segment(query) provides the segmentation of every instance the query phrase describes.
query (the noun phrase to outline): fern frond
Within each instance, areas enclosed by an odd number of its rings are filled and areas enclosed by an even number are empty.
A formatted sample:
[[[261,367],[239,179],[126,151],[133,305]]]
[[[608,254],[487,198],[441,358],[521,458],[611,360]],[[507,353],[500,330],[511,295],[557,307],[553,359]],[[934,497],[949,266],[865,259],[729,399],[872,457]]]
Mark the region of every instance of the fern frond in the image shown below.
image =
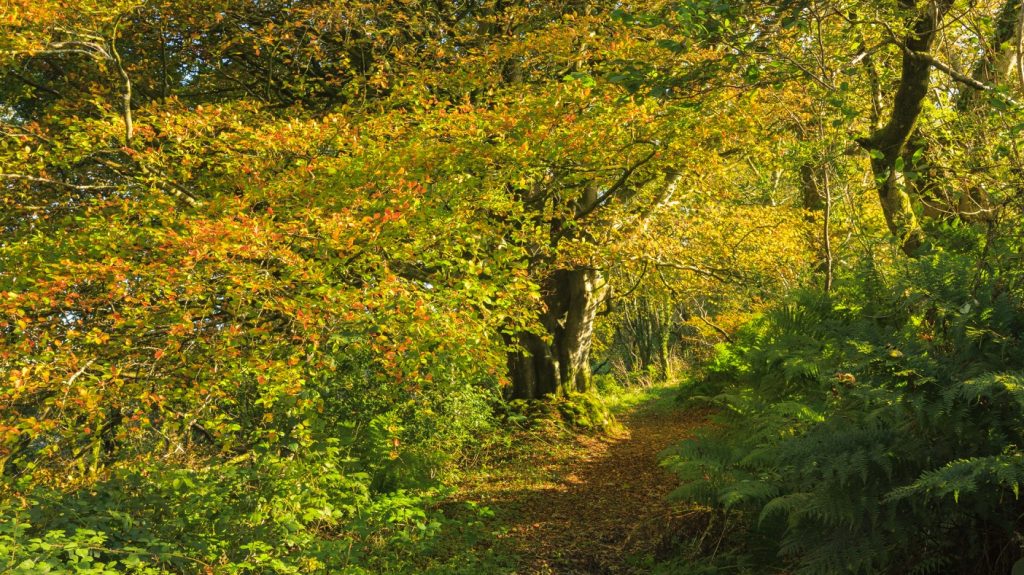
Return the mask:
[[[940,498],[952,496],[956,503],[964,495],[973,496],[979,491],[979,485],[1007,489],[1013,493],[1015,499],[1019,499],[1021,485],[1024,481],[1024,455],[1014,454],[985,457],[978,457],[955,460],[939,468],[923,472],[917,480],[910,484],[893,489],[885,498],[890,502],[917,496]],[[985,492],[983,496],[990,497],[991,493]]]

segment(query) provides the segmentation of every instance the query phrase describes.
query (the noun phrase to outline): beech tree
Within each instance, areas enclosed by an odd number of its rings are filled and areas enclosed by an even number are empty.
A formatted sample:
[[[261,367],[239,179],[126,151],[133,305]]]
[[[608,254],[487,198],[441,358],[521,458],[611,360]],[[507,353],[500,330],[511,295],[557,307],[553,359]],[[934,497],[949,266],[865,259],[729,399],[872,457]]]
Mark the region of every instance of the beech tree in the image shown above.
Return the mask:
[[[200,455],[222,461],[262,446],[286,454],[323,440],[320,412],[379,426],[396,446],[405,445],[401,422],[424,415],[408,406],[454,394],[463,380],[525,399],[590,389],[590,353],[597,315],[615,304],[610,280],[644,267],[685,280],[722,277],[731,261],[715,254],[717,231],[695,250],[703,215],[720,214],[711,182],[728,180],[727,162],[709,162],[704,150],[721,148],[725,129],[705,124],[723,108],[681,106],[671,99],[629,93],[621,69],[638,61],[667,70],[686,64],[680,51],[653,47],[674,33],[666,26],[640,28],[611,17],[613,6],[567,2],[516,5],[496,3],[89,3],[19,3],[6,15],[3,57],[3,198],[0,279],[4,370],[3,469],[12,476],[36,469],[55,483],[83,481],[114,465],[141,465],[156,453],[172,460]],[[361,454],[385,468],[401,449]],[[736,243],[750,236],[737,216]]]

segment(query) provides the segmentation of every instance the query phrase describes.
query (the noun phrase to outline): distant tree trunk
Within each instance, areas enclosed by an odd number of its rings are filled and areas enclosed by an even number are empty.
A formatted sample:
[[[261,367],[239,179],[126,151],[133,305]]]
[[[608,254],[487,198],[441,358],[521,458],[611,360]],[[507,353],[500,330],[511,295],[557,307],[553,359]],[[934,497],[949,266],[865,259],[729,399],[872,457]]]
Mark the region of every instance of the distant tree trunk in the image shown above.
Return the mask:
[[[834,258],[831,235],[831,221],[833,205],[833,199],[829,174],[826,168],[823,174],[824,207],[823,212],[822,238],[824,257],[824,290],[826,294],[831,293],[834,279]]]
[[[799,169],[801,193],[803,206],[808,212],[807,218],[810,224],[817,224],[817,213],[822,216],[820,242],[816,232],[812,232],[808,242],[819,262],[817,269],[824,277],[824,289],[826,293],[831,291],[833,280],[833,257],[831,241],[831,226],[832,198],[829,174],[830,165],[826,162],[814,162],[808,161],[801,164]]]
[[[620,356],[623,368],[629,373],[637,372],[655,376],[659,379],[671,378],[670,367],[672,329],[677,308],[660,306],[647,297],[641,297],[620,305],[618,324],[614,338],[615,354]]]
[[[801,164],[799,170],[801,189],[802,202],[804,209],[814,212],[821,211],[824,207],[823,194],[820,189],[821,174],[824,168],[824,164],[808,161]]]
[[[996,16],[995,32],[986,48],[985,52],[972,71],[972,78],[986,85],[998,85],[1008,81],[1014,69],[1024,70],[1019,61],[1021,46],[1021,26],[1024,22],[1024,2],[1020,0],[1006,0]],[[973,186],[960,196],[956,208],[956,213],[962,220],[973,223],[989,221],[992,217],[990,200],[984,188]],[[965,88],[958,97],[957,108],[960,113],[975,113],[983,101],[978,90]],[[1024,84],[1024,76],[1020,80]]]

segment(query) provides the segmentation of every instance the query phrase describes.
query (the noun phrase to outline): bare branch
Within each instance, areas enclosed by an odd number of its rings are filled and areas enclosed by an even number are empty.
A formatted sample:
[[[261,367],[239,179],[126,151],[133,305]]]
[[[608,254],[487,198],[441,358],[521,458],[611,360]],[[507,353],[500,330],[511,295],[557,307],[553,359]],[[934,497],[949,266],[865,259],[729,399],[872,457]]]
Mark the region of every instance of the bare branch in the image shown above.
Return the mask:
[[[101,44],[93,42],[77,41],[67,41],[63,42],[57,42],[49,45],[40,53],[82,53],[97,58],[108,60],[112,59],[110,54]]]
[[[714,323],[709,319],[706,311],[703,306],[697,303],[694,298],[695,308],[698,312],[696,315],[697,318],[720,334],[727,342],[732,343],[734,338],[723,328]]]
[[[21,174],[7,173],[9,174],[0,174],[0,178],[12,180],[21,180],[39,183],[54,185],[77,190],[103,190],[116,189],[115,185],[93,185],[75,184],[68,182],[46,178]]]

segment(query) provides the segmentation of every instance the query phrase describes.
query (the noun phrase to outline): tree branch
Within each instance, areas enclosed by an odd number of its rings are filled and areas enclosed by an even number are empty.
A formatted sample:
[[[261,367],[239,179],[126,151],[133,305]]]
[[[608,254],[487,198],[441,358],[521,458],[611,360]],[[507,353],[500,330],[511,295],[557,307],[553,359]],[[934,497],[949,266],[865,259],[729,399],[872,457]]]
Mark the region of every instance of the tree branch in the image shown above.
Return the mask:
[[[118,31],[121,21],[121,16],[119,16],[114,24],[110,42],[110,46],[112,59],[124,83],[124,92],[122,97],[123,103],[123,111],[125,126],[125,147],[129,147],[133,136],[133,122],[131,106],[132,96],[132,82],[124,67],[121,57],[116,46]]]
[[[577,214],[577,219],[581,219],[587,216],[598,208],[602,206],[623,189],[628,182],[629,178],[641,167],[650,162],[657,155],[658,149],[656,148],[646,156],[631,166],[627,167],[613,185],[593,203],[586,209]]]
[[[990,91],[994,88],[976,79],[957,71],[948,65],[940,61],[929,53],[925,52],[911,50],[905,46],[901,46],[905,54],[914,59],[927,63],[936,69],[946,74],[956,81],[964,84],[978,91]]]
[[[721,274],[726,270],[702,268],[698,266],[671,261],[665,261],[654,257],[646,256],[647,257],[635,258],[643,262],[649,263],[657,268],[666,268],[689,272],[712,278],[724,283],[730,283],[738,278],[731,278]]]
[[[39,183],[49,184],[77,190],[103,190],[116,189],[115,185],[92,185],[74,184],[52,179],[21,174],[8,173],[10,174],[0,174],[0,178],[14,180],[21,180]]]
[[[16,71],[9,71],[11,75],[27,85],[57,97],[63,97],[63,95],[58,91],[52,88],[32,80]]]

